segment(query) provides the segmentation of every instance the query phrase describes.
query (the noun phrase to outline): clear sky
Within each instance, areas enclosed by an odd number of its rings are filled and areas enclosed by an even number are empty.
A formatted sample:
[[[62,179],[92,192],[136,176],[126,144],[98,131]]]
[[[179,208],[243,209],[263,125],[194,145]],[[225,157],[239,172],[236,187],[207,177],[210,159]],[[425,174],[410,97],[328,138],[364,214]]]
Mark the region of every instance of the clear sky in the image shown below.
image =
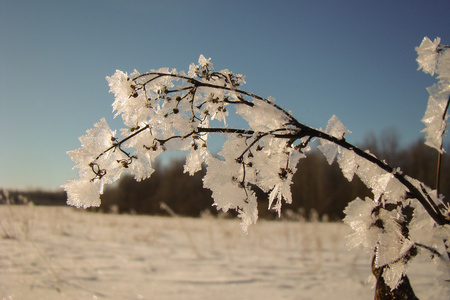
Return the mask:
[[[246,75],[245,89],[265,97],[274,96],[279,105],[291,111],[299,121],[314,127],[325,127],[329,118],[334,114],[353,132],[346,137],[350,142],[361,143],[368,132],[395,128],[400,135],[402,145],[407,145],[423,136],[421,119],[425,110],[428,96],[426,88],[436,81],[417,69],[415,48],[425,35],[432,39],[439,36],[444,44],[450,44],[450,0],[415,1],[357,1],[318,0],[304,1],[198,1],[90,0],[64,1],[34,0],[26,1],[0,0],[0,188],[37,188],[54,189],[76,175],[66,151],[79,147],[78,137],[104,116],[113,128],[120,128],[119,120],[112,121],[112,97],[105,79],[118,69],[131,73],[136,67],[141,73],[154,68],[169,67],[187,71],[190,63],[196,62],[200,54],[211,57],[216,69],[227,69]]]

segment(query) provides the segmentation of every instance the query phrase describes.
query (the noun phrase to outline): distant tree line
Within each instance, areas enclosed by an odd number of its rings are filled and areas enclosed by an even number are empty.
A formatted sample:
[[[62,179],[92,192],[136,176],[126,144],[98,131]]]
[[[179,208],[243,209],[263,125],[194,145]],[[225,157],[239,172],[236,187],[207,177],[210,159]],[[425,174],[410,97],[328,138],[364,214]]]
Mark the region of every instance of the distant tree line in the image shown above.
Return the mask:
[[[162,202],[177,214],[183,216],[197,217],[206,211],[216,216],[217,210],[212,205],[211,192],[202,187],[202,179],[204,175],[201,171],[192,176],[183,173],[184,160],[175,160],[166,166],[155,166],[155,171],[149,179],[137,182],[130,176],[125,176],[114,186],[106,190],[102,197],[102,205],[94,210],[105,212],[129,213],[159,215],[167,215],[166,210],[160,207]],[[285,204],[283,212],[288,214],[293,212],[307,219],[325,217],[331,220],[339,220],[344,217],[343,212],[349,201],[359,197],[369,196],[370,192],[364,184],[355,176],[352,182],[348,182],[343,176],[336,162],[330,167],[319,151],[312,151],[298,164],[298,171],[294,176],[292,188],[293,204]],[[398,137],[394,129],[382,133],[380,138],[373,134],[368,134],[362,148],[368,149],[373,154],[402,169],[404,173],[420,180],[432,187],[436,187],[436,174],[437,156],[434,150],[424,145],[423,140],[419,140],[403,150],[399,148]],[[441,168],[440,193],[450,196],[450,159],[445,154]],[[257,191],[260,209],[259,214],[261,218],[271,219],[276,217],[276,213],[265,209],[268,205],[267,196],[261,191]]]
[[[65,191],[56,191],[34,190],[7,190],[1,189],[0,194],[0,204],[8,204],[25,205],[31,203],[38,205],[50,205],[54,206],[61,205],[66,205],[66,201],[67,197]]]

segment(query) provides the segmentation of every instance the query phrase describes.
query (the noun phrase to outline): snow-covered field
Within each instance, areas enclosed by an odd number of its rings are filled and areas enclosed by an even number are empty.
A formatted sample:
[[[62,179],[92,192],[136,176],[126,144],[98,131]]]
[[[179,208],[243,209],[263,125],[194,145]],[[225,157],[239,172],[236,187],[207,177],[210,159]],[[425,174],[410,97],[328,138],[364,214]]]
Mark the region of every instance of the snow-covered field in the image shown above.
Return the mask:
[[[370,265],[370,254],[347,250],[344,238],[349,232],[349,227],[340,223],[333,223],[273,221],[260,221],[249,229],[249,234],[245,235],[240,229],[238,220],[207,217],[199,219],[141,216],[96,214],[65,207],[9,206],[0,205],[0,299],[236,299],[373,299]],[[420,299],[447,299],[445,295],[438,295],[434,280],[434,266],[424,261],[416,261],[411,267],[411,281]]]

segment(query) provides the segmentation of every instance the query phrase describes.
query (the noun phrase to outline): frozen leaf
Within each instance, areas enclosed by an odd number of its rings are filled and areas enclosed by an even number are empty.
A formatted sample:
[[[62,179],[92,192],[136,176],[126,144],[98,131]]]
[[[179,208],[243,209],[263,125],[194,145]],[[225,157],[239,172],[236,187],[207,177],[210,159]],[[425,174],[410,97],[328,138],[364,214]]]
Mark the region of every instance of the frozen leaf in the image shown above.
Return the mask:
[[[189,77],[193,78],[194,77],[195,77],[198,71],[198,67],[193,63],[191,63],[189,67],[188,76]]]
[[[116,131],[112,131],[103,117],[98,123],[94,124],[94,128],[86,130],[86,135],[79,137],[81,143],[81,147],[67,152],[73,161],[77,163],[77,165],[73,167],[79,169],[79,177],[90,176],[92,178],[95,176],[90,165],[91,162],[102,163],[101,169],[111,168],[110,173],[108,173],[109,179],[117,178],[117,175],[111,170],[117,167],[117,161],[127,157],[122,152],[118,151],[114,153],[105,153],[101,156],[100,154],[114,146],[113,142]]]
[[[343,139],[346,133],[350,133],[350,132],[341,122],[335,115],[333,115],[328,122],[326,129],[326,133],[338,139]]]
[[[250,225],[255,224],[258,218],[257,200],[255,195],[253,191],[250,191],[246,201],[242,204],[242,208],[238,209],[238,217],[242,220],[240,224],[240,225],[242,229],[246,234],[248,232],[248,228]]]
[[[367,187],[371,189],[374,196],[374,200],[378,200],[381,195],[385,193],[386,188],[389,183],[389,181],[393,178],[393,174],[389,173],[382,169],[376,165],[362,158],[358,157],[357,159],[358,167],[355,173]]]
[[[251,189],[242,182],[243,171],[242,166],[234,160],[232,161],[224,161],[210,156],[207,160],[207,172],[203,180],[204,187],[211,190],[214,201],[214,205],[225,212],[231,209],[237,210],[242,221],[241,225],[243,230],[246,231],[249,225],[255,223],[257,219],[257,208],[256,197]]]
[[[110,77],[106,77],[110,87],[110,93],[114,93],[115,99],[112,105],[114,111],[116,112],[115,117],[121,115],[125,125],[129,126],[133,126],[147,119],[150,110],[143,109],[147,102],[147,100],[143,92],[139,91],[139,93],[135,88],[135,84],[130,79],[127,74],[121,71],[117,70],[115,74]],[[132,74],[138,74],[136,72]]]
[[[448,117],[446,110],[448,99],[450,92],[450,86],[446,87],[441,84],[436,84],[429,88],[428,90],[430,94],[426,111],[422,121],[427,127],[422,131],[426,133],[426,139],[425,144],[433,148],[442,153],[444,152],[442,145],[442,140],[446,126],[446,121]]]
[[[265,132],[281,128],[285,126],[288,120],[285,114],[281,111],[277,109],[272,105],[266,102],[259,100],[255,100],[253,106],[241,105],[236,106],[236,113],[243,117],[248,123],[251,128],[256,131]]]
[[[123,72],[119,70],[115,70],[117,71],[111,76],[106,78],[107,81],[110,87],[110,93],[113,93],[116,99],[117,103],[115,102],[117,107],[115,109],[120,111],[120,107],[124,104],[119,102],[129,99],[134,94],[135,90],[132,82],[128,76],[128,74]]]
[[[333,137],[339,139],[343,139],[346,133],[350,133],[346,128],[334,114],[330,119],[326,128],[325,132]],[[319,148],[326,158],[330,166],[333,162],[340,149],[339,145],[338,145],[333,142],[323,139],[321,139],[321,143],[318,148]]]
[[[189,173],[191,176],[202,169],[202,165],[206,160],[209,155],[209,153],[206,148],[201,146],[192,147],[188,155],[187,154],[186,162],[184,166],[184,173]]]
[[[104,117],[100,121],[94,124],[94,128],[86,130],[87,134],[80,137],[79,138],[83,150],[80,152],[69,151],[68,153],[71,157],[73,161],[80,163],[82,162],[87,164],[91,161],[87,161],[86,158],[90,157],[92,161],[96,156],[114,144],[112,140],[115,136],[116,132],[111,130]]]
[[[439,78],[441,82],[445,83],[450,84],[450,52],[448,49],[441,53],[439,57],[438,62],[436,69],[436,73],[440,75],[436,77]]]
[[[415,49],[418,55],[417,60],[419,66],[419,70],[422,69],[424,73],[428,73],[433,76],[435,72],[436,68],[436,64],[438,53],[436,50],[440,42],[440,38],[436,38],[433,42],[426,36],[422,41],[421,45]]]
[[[227,108],[228,104],[228,103],[224,102],[225,95],[223,91],[216,91],[213,93],[208,94],[205,98],[206,103],[204,105],[204,111],[207,111],[209,116],[211,120],[216,120],[220,122],[224,122],[225,126],[226,124],[226,118],[229,114],[229,112]]]
[[[402,234],[400,225],[396,221],[395,219],[387,215],[383,215],[379,217],[383,222],[383,232],[379,234],[378,239],[377,250],[375,263],[377,267],[380,267],[389,264],[393,263],[403,256],[402,250],[405,242],[408,247],[405,249],[408,250],[412,245],[412,243],[404,238]],[[388,214],[385,210],[381,210],[381,213]]]
[[[130,164],[127,170],[127,172],[134,176],[135,180],[137,181],[141,181],[150,177],[155,170],[153,169],[152,165],[153,159],[150,152],[147,151],[146,153],[142,153],[142,152],[133,154],[136,156],[136,157],[132,164]]]
[[[345,178],[350,182],[351,182],[358,167],[357,158],[356,154],[352,151],[346,149],[342,149],[340,154],[337,159],[337,161]]]
[[[406,266],[404,262],[402,261],[398,261],[398,262],[391,264],[387,267],[384,270],[382,275],[385,282],[391,289],[391,290],[397,288],[400,283],[402,278],[406,271]]]
[[[269,194],[269,208],[275,209],[280,214],[281,212],[282,199],[287,203],[292,203],[292,195],[290,187],[294,175],[297,169],[297,165],[300,159],[306,155],[292,149],[284,139],[271,138],[270,136],[263,139],[264,143],[259,145],[259,150],[255,149],[252,153],[250,161],[255,174],[255,180],[250,182],[256,185],[264,191]]]
[[[399,201],[399,200],[403,200],[407,191],[406,187],[397,180],[393,175],[391,176],[387,176],[383,179],[388,180],[388,182],[385,188],[385,193],[384,191],[383,198],[384,196],[386,202],[395,203]],[[394,172],[399,172],[398,170]]]
[[[373,226],[374,220],[372,213],[374,209],[378,204],[369,198],[362,200],[357,198],[353,201],[344,209],[345,217],[343,221],[353,229],[353,233],[346,237],[347,245],[350,248],[361,246],[368,251],[372,251],[376,245],[379,233],[382,232],[380,228]]]
[[[207,67],[211,70],[213,69],[212,66],[213,66],[211,62],[210,63],[211,59],[212,58],[207,59],[202,55],[200,55],[198,62],[201,67]]]
[[[318,147],[319,149],[323,154],[326,158],[328,163],[331,165],[339,151],[339,147],[338,145],[326,140],[321,140],[320,143],[321,143]]]
[[[72,179],[65,184],[61,186],[67,193],[68,197],[67,204],[77,207],[81,207],[85,208],[90,207],[96,207],[100,206],[100,196],[103,192],[103,183],[99,180],[92,182],[86,179]]]
[[[432,218],[430,218],[428,214],[420,203],[414,201],[412,204],[414,208],[414,214],[409,226],[410,230],[410,235],[411,239],[418,241],[426,244],[433,240],[432,234],[424,236],[422,232],[433,232],[436,225]]]

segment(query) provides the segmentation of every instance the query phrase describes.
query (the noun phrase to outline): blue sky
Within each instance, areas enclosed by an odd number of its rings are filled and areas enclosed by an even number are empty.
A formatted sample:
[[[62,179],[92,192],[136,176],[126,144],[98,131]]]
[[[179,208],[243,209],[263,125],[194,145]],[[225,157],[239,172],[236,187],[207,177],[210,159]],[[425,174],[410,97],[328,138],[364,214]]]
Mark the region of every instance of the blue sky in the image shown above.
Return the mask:
[[[279,105],[293,112],[298,120],[313,127],[325,127],[329,118],[334,114],[353,132],[346,138],[351,142],[362,143],[366,134],[393,128],[399,133],[402,145],[407,145],[423,136],[421,122],[428,98],[426,88],[436,82],[433,78],[417,70],[415,46],[419,45],[423,37],[441,37],[443,43],[450,44],[450,1],[335,1],[195,1],[92,0],[62,1],[26,1],[0,0],[0,187],[54,189],[76,175],[66,151],[79,147],[78,137],[102,117],[111,122],[113,96],[109,94],[105,76],[110,76],[118,69],[129,72],[136,68],[142,72],[162,66],[186,70],[191,62],[196,62],[200,54],[211,57],[216,69],[228,69],[247,76],[245,89],[265,97],[274,96]],[[120,128],[119,119],[109,123],[114,128]]]

